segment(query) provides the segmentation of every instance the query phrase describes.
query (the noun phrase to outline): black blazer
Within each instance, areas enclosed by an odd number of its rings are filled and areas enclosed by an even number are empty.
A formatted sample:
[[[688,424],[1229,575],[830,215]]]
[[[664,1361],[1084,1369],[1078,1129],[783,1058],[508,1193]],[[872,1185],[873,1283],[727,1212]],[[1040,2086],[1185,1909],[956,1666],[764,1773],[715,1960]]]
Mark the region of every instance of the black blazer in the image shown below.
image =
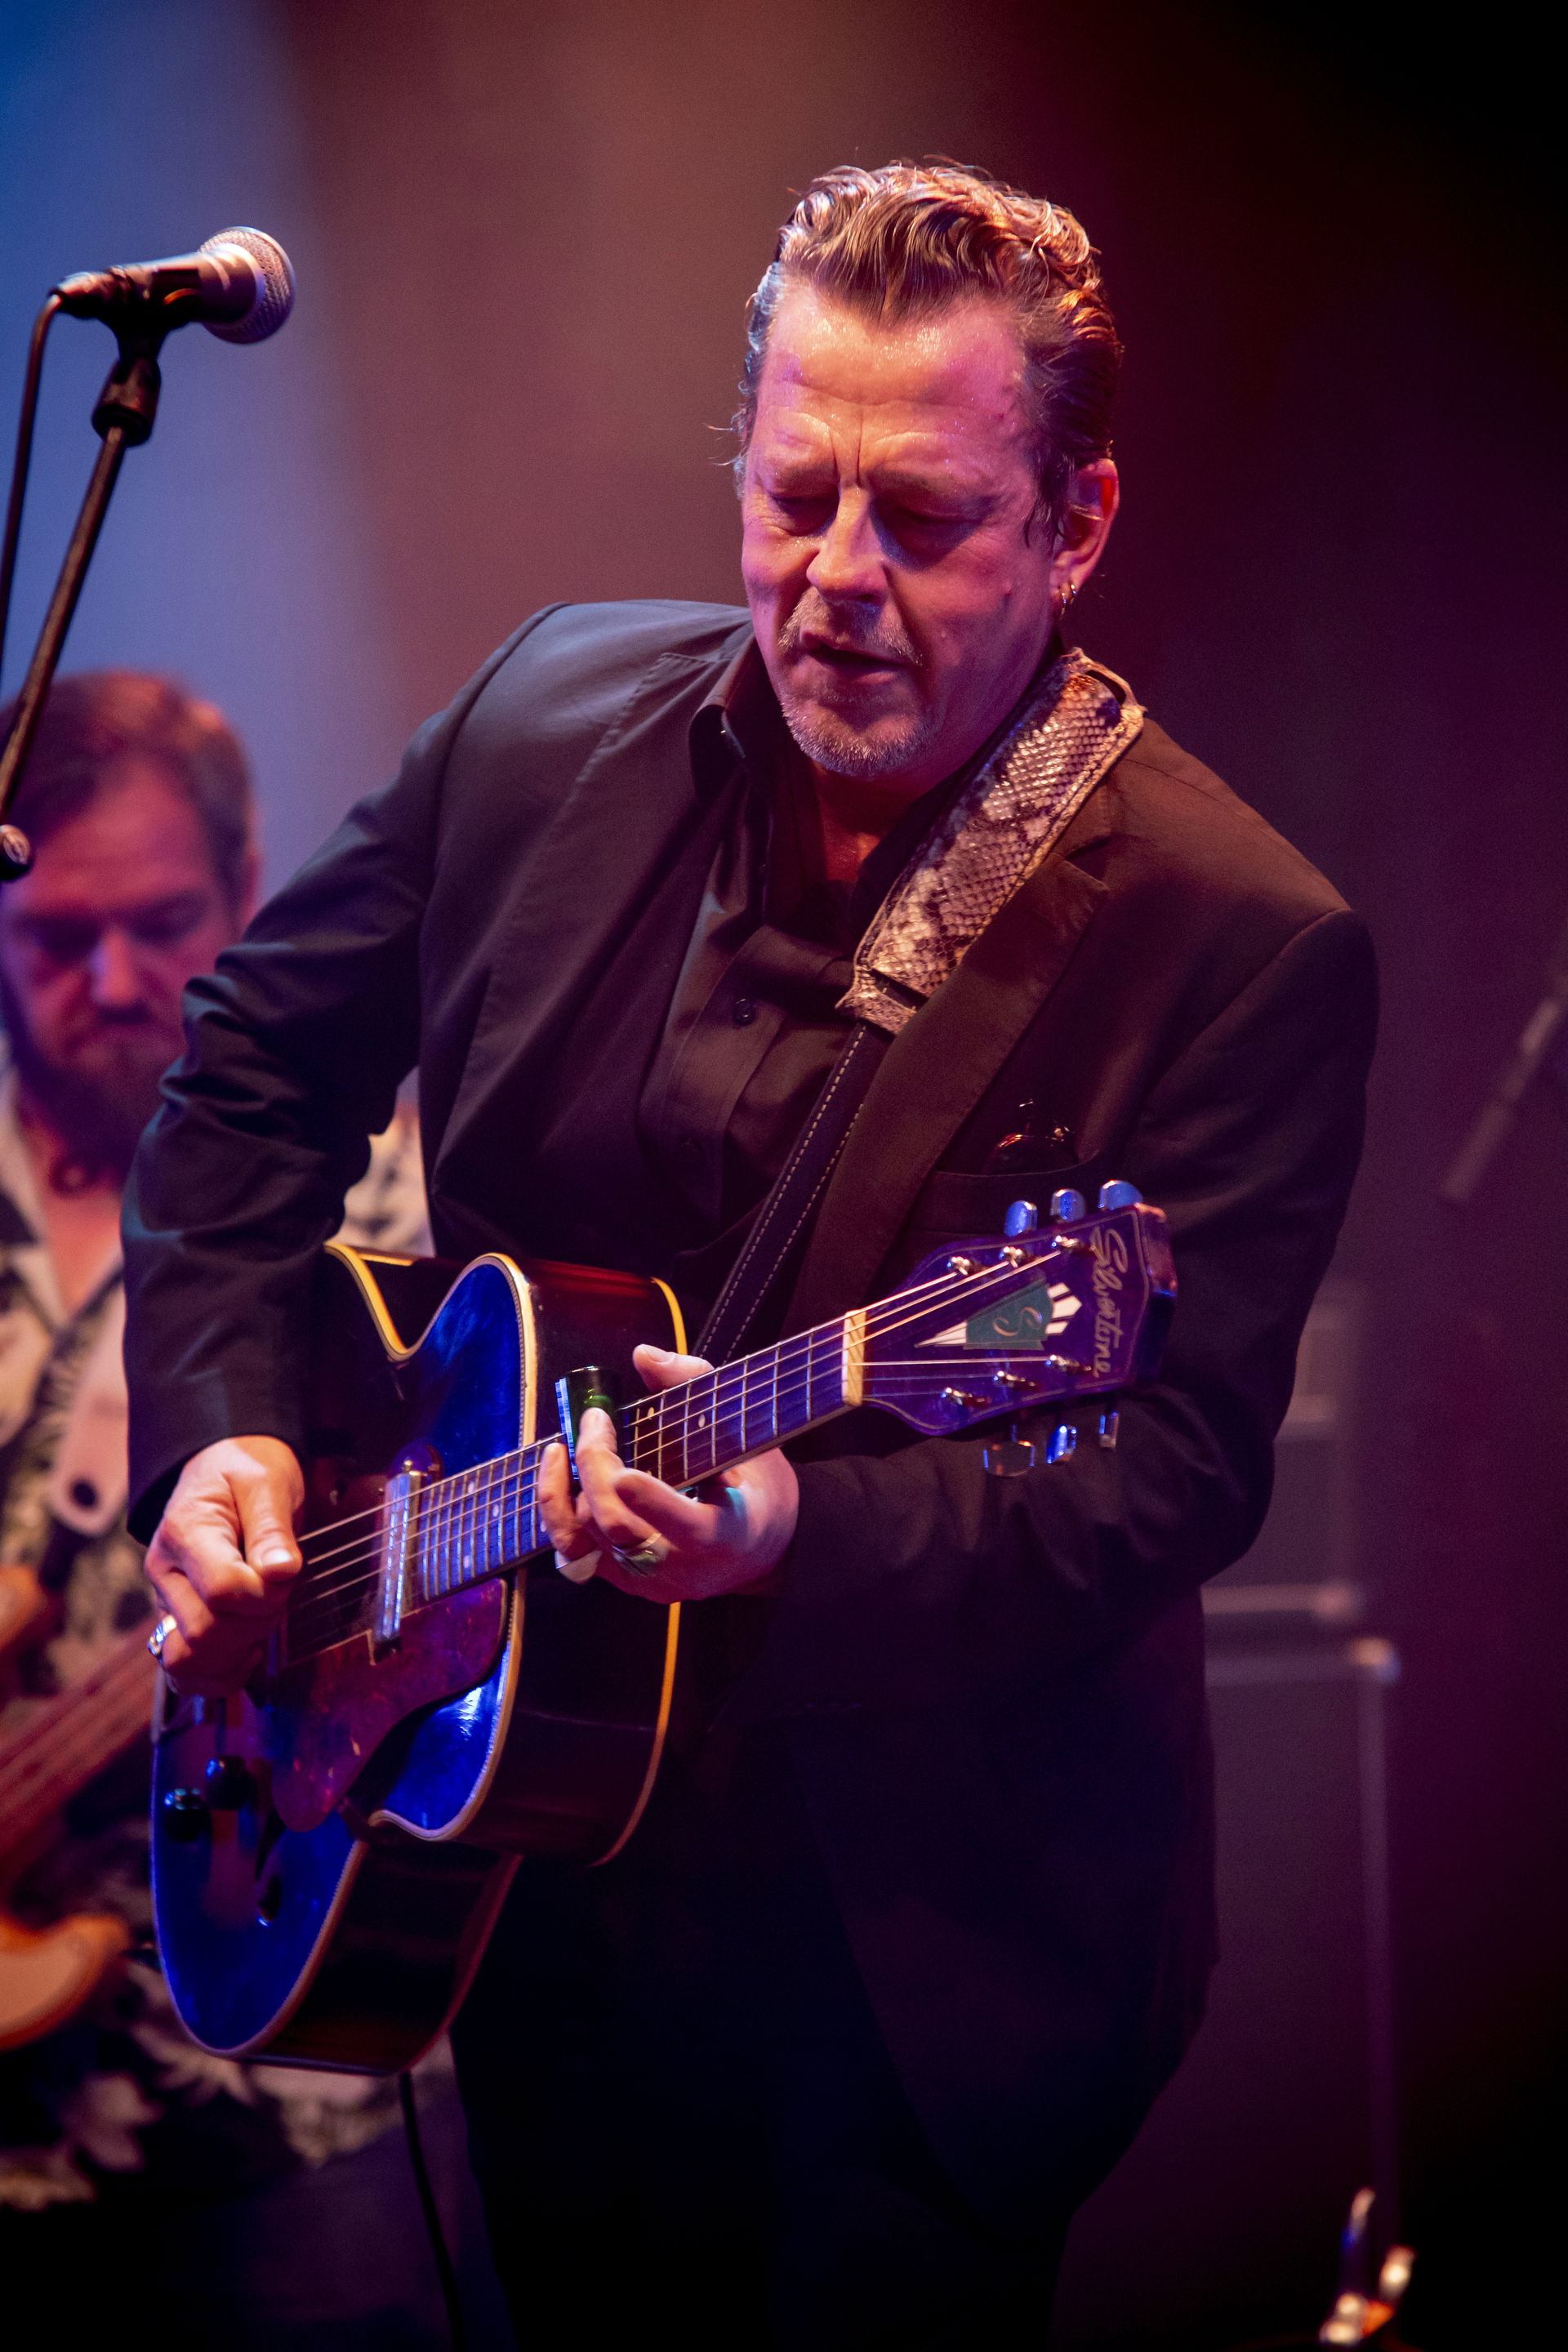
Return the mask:
[[[1196,2023],[1212,1953],[1210,1817],[1198,1584],[1245,1550],[1261,1521],[1301,1322],[1331,1251],[1359,1152],[1375,992],[1367,936],[1324,879],[1152,722],[885,1059],[823,1204],[791,1312],[798,1326],[873,1297],[942,1237],[994,1231],[1011,1198],[1125,1175],[1170,1216],[1182,1293],[1162,1380],[1121,1406],[1120,1443],[1013,1480],[990,1476],[973,1443],[920,1440],[867,1412],[803,1448],[800,1531],[764,1643],[731,1709],[781,1720],[869,1994],[912,2101],[957,2180],[1000,2221],[1083,2193],[1119,2152]],[[146,1534],[182,1461],[205,1442],[246,1430],[298,1441],[308,1269],[416,1057],[437,1249],[627,1262],[612,1165],[586,1148],[565,1181],[562,1139],[594,1137],[628,979],[689,931],[693,835],[704,814],[691,723],[749,627],[735,609],[652,604],[551,609],[529,622],[413,745],[395,782],[361,805],[187,999],[190,1046],[139,1156],[125,1211],[134,1523]],[[1030,1177],[982,1171],[1026,1098],[1037,1130],[1069,1129],[1082,1164]]]

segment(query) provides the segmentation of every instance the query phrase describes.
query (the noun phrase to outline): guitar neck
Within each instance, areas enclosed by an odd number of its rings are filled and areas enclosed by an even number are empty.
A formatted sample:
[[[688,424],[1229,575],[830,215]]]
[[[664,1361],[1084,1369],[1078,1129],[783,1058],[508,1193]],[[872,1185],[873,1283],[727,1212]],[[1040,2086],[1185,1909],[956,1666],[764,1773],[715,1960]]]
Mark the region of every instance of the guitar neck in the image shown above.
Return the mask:
[[[135,1739],[149,1723],[156,1668],[146,1652],[144,1628],[127,1633],[82,1683],[47,1701],[0,1747],[0,1851],[18,1847]]]
[[[852,1407],[862,1397],[861,1310],[784,1340],[668,1391],[643,1396],[621,1414],[621,1451],[627,1465],[680,1488],[700,1483]],[[413,1578],[419,1601],[428,1602],[504,1572],[547,1546],[535,1503],[538,1473],[552,1435],[456,1476],[435,1480],[419,1495]]]

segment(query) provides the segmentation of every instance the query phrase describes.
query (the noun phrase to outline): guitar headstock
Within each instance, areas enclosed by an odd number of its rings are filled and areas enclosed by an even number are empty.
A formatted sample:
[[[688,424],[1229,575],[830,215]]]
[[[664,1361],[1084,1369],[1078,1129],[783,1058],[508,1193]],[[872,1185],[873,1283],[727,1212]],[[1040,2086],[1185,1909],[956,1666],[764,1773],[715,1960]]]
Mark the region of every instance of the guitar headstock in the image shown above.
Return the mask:
[[[946,1433],[1001,1415],[1120,1389],[1156,1372],[1177,1287],[1164,1217],[1127,1183],[1102,1185],[1098,1208],[1090,1213],[1077,1192],[1056,1192],[1046,1223],[1028,1201],[1012,1204],[1005,1234],[955,1243],[921,1261],[900,1289],[864,1312],[863,1396],[929,1433]]]

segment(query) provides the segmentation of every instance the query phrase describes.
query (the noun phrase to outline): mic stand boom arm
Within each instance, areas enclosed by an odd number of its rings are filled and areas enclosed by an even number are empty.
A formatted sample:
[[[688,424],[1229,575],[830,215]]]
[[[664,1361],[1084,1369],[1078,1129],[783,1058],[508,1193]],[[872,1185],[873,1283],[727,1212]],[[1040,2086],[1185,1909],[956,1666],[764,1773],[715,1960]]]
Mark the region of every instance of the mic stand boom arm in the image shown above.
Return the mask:
[[[1438,1186],[1439,1197],[1447,1204],[1463,1209],[1468,1202],[1518,1115],[1522,1099],[1549,1060],[1568,1019],[1568,929],[1566,925],[1549,960],[1544,994],[1530,1017],[1491,1093]]]
[[[25,834],[6,819],[65,643],[126,449],[144,444],[153,433],[162,383],[157,355],[167,329],[128,326],[118,333],[119,352],[90,419],[102,443],[61,566],[21,693],[13,727],[0,755],[0,883],[16,880],[29,869],[33,852]]]

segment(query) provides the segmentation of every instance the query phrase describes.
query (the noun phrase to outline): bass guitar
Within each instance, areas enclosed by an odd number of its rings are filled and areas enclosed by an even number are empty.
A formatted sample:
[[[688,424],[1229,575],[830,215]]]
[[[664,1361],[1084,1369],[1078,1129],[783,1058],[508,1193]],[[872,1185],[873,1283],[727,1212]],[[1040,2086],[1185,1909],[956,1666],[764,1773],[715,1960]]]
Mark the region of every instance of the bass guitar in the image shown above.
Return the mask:
[[[485,1256],[460,1272],[331,1244],[320,1266],[300,1573],[265,1664],[242,1697],[213,1701],[163,1692],[154,1720],[153,1884],[159,1947],[174,2004],[195,2040],[216,2053],[379,2071],[406,2068],[439,2032],[463,1997],[520,1855],[601,1863],[622,1849],[651,1794],[670,1711],[681,1611],[556,1574],[535,1511],[542,1452],[592,1402],[635,1393],[634,1346],[686,1347],[679,1312],[667,1286],[620,1274]],[[1096,1213],[1065,1192],[1040,1228],[1031,1203],[1015,1203],[1005,1234],[956,1244],[925,1260],[891,1297],[619,1409],[618,1439],[626,1461],[683,1488],[863,1404],[884,1408],[921,1432],[942,1435],[1051,1402],[1110,1391],[1153,1372],[1175,1287],[1163,1217],[1120,1183],[1103,1188]],[[1011,1442],[996,1449],[1001,1468],[1028,1451]]]
[[[46,1701],[0,1744],[0,1883],[6,1883],[34,1860],[39,1837],[54,1816],[122,1752],[145,1735],[153,1699],[155,1670],[146,1653],[144,1627],[120,1636],[83,1681]],[[114,1914],[74,1914],[41,1929],[33,1929],[0,1907],[0,2052],[20,2046],[61,2024],[89,1998],[110,1964],[131,1942],[130,1929]],[[28,1625],[47,1616],[47,1602],[27,1569],[0,1570],[14,1619]]]

